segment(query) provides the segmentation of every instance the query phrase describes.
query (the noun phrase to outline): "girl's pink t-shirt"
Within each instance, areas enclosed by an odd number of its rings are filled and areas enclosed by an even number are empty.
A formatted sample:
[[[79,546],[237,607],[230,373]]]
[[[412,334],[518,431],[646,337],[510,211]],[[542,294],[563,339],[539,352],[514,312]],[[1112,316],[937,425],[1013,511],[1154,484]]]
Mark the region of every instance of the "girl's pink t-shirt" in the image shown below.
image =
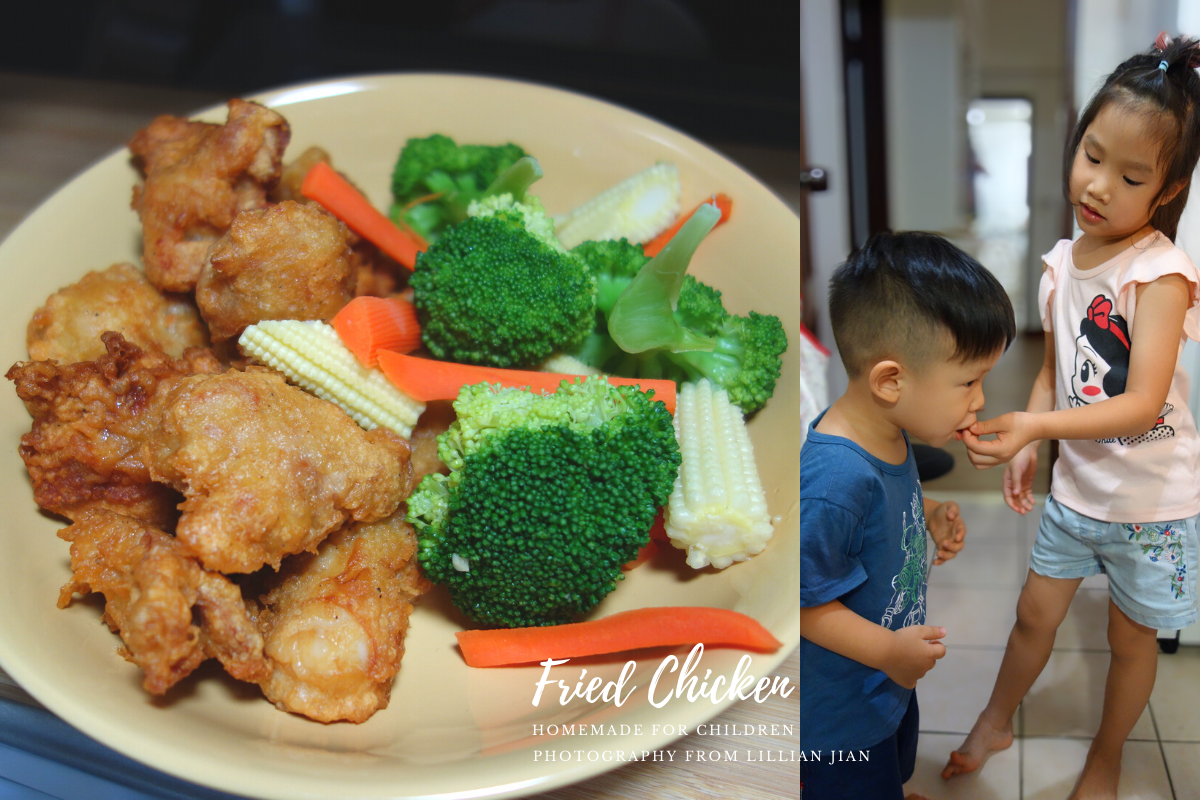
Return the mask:
[[[1188,378],[1178,360],[1187,338],[1200,339],[1200,273],[1185,252],[1156,231],[1100,266],[1084,271],[1073,266],[1071,240],[1062,240],[1043,258],[1045,269],[1038,289],[1043,328],[1054,336],[1057,367],[1056,410],[1100,402],[1124,391],[1131,345],[1136,332],[1136,286],[1177,272],[1189,281],[1192,299],[1180,341],[1160,343],[1176,350],[1176,368],[1161,416],[1151,430],[1138,436],[1099,440],[1062,440],[1052,476],[1052,493],[1056,501],[1086,516],[1109,522],[1141,523],[1180,520],[1200,513],[1200,437],[1187,403]]]

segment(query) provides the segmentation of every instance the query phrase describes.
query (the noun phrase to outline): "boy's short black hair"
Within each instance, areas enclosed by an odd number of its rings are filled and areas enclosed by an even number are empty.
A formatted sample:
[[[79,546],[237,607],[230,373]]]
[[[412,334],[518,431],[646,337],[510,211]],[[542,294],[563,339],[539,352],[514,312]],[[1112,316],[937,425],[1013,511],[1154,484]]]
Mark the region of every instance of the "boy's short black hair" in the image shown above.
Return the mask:
[[[1009,345],[1017,333],[1010,299],[998,280],[973,258],[938,235],[919,232],[886,232],[875,234],[834,272],[830,282],[830,319],[840,355],[850,377],[855,377],[881,357],[900,358],[915,366],[936,354],[943,341],[938,331],[949,333],[954,347],[953,358],[966,362],[986,357]]]

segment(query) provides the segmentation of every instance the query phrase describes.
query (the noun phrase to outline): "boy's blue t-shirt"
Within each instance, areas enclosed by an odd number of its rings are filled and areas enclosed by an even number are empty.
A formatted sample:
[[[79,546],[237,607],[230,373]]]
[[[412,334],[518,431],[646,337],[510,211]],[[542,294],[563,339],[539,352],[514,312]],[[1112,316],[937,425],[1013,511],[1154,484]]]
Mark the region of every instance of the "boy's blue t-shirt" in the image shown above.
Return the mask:
[[[922,496],[911,442],[905,464],[894,465],[878,459],[848,439],[814,431],[824,414],[811,423],[801,454],[800,488],[801,606],[810,607],[837,600],[864,618],[894,630],[924,623],[927,570],[926,530]],[[895,733],[913,692],[890,680],[885,674],[801,638],[801,750],[866,749]]]

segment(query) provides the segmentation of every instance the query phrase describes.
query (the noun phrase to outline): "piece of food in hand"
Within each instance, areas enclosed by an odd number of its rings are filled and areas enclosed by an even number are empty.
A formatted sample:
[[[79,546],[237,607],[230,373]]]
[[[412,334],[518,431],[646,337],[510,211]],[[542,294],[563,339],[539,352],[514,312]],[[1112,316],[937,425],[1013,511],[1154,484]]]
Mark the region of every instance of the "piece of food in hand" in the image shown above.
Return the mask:
[[[565,247],[572,248],[585,241],[626,239],[636,242],[648,241],[662,232],[675,221],[679,213],[682,191],[678,168],[670,162],[658,162],[594,197],[570,212],[554,218],[556,236]]]
[[[731,403],[726,392],[702,378],[699,382],[682,384],[674,420],[682,461],[664,516],[666,532],[674,546],[687,551],[687,564],[697,569],[709,566],[724,568],[737,561],[744,561],[764,550],[774,531],[754,456],[752,444],[740,409]]]
[[[51,361],[17,362],[7,374],[33,418],[32,429],[21,437],[20,453],[30,474],[35,500],[41,508],[74,519],[87,508],[107,508],[170,530],[176,517],[179,495],[170,487],[154,482],[140,455],[141,445],[159,428],[166,391],[178,380],[192,374],[218,372],[223,368],[210,351],[198,348],[186,350],[178,360],[156,350],[142,350],[117,333],[108,331],[101,336],[107,352],[96,360],[59,365]]]
[[[731,647],[764,652],[776,651],[782,644],[766,628],[749,616],[729,609],[702,607],[649,607],[622,612],[598,619],[549,627],[460,631],[455,633],[466,663],[473,667],[489,667],[541,662],[546,660],[600,655],[645,648],[703,643],[706,647]]]
[[[182,296],[164,296],[150,283],[142,271],[132,264],[124,262],[111,265],[105,270],[88,272],[78,281],[52,294],[34,314],[27,327],[26,341],[30,359],[38,361],[51,359],[63,364],[95,360],[107,352],[100,335],[107,331],[119,332],[128,341],[144,349],[158,349],[177,359],[188,347],[206,347],[209,343],[208,333],[193,302]]]
[[[319,397],[336,404],[365,429],[387,428],[406,438],[410,436],[413,428],[425,407],[424,403],[414,399],[395,387],[380,370],[365,368],[343,343],[333,327],[323,322],[278,320],[262,322],[247,328],[239,339],[239,347],[251,360],[280,372],[293,382]]]
[[[250,371],[194,376],[178,381],[163,401],[162,424],[141,450],[152,478],[172,486],[185,495],[175,535],[207,568],[226,573],[252,572],[267,564],[277,568],[285,555],[314,550],[325,536],[350,521],[372,522],[392,513],[409,492],[408,444],[396,434],[383,428],[365,432],[340,408],[287,383],[278,372],[251,366]]]
[[[391,516],[374,523],[357,523],[334,532],[321,543],[316,553],[292,556],[285,560],[279,573],[270,579],[269,591],[261,598],[265,608],[258,616],[271,669],[270,675],[259,683],[265,695],[279,708],[323,722],[345,720],[359,724],[387,705],[394,678],[399,671],[413,602],[432,586],[417,569],[415,532],[404,520],[403,507]]]
[[[595,284],[586,266],[560,246],[540,205],[516,202],[510,195],[502,195],[473,206],[472,216],[449,229],[418,258],[411,280],[424,346],[438,359],[505,368],[531,368],[556,352],[576,348],[594,327]]]
[[[240,589],[225,576],[204,569],[176,538],[141,521],[103,510],[84,513],[77,522],[59,532],[59,537],[70,542],[72,577],[61,589],[58,606],[65,609],[75,594],[101,593],[105,598],[104,620],[124,641],[123,657],[144,669],[144,689],[153,694],[162,694],[209,657],[217,657],[228,672],[240,680],[254,682],[266,679],[271,670],[264,656],[264,640],[249,613]]]
[[[780,318],[751,311],[745,316],[731,315],[723,305],[720,292],[686,274],[693,254],[720,214],[713,206],[706,204],[685,225],[669,247],[652,259],[646,257],[640,246],[622,240],[585,242],[572,250],[587,265],[597,281],[597,311],[595,328],[571,355],[607,373],[621,376],[663,378],[681,382],[706,378],[725,389],[733,402],[749,415],[761,407],[772,397],[782,366],[781,357],[788,345]]]
[[[434,241],[446,227],[460,223],[465,219],[471,202],[489,194],[521,192],[536,179],[531,173],[520,177],[507,174],[527,153],[513,143],[499,145],[459,144],[446,135],[434,134],[423,138],[410,138],[403,147],[393,170],[391,187],[393,198],[391,216],[430,242]],[[520,185],[512,185],[509,177],[518,180]]]
[[[614,386],[595,376],[576,383],[563,383],[555,394],[546,395],[483,384],[465,387],[454,403],[457,419],[439,440],[439,456],[452,472],[425,476],[409,500],[409,520],[418,530],[421,566],[432,581],[447,587],[455,607],[482,624],[510,627],[562,624],[592,610],[622,580],[622,569],[648,541],[654,515],[669,495],[680,461],[670,415],[663,406],[632,387]]]
[[[134,188],[132,205],[143,223],[143,257],[148,279],[162,291],[190,292],[196,285],[209,246],[229,228],[238,212],[266,206],[268,191],[279,181],[282,155],[290,138],[290,126],[280,114],[259,104],[236,99],[229,101],[228,121],[222,126],[165,115],[157,118],[131,138],[128,149],[139,159],[145,182]]]
[[[237,337],[248,326],[264,320],[328,320],[354,298],[358,274],[348,243],[346,227],[319,206],[287,202],[238,214],[228,231],[210,248],[196,287],[196,302],[215,342]]]

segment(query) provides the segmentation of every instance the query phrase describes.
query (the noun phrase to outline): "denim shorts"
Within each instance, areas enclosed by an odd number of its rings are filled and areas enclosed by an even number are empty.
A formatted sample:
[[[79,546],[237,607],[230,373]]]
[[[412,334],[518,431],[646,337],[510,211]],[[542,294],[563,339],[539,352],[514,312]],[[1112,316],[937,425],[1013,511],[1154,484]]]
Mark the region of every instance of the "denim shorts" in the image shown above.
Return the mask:
[[[901,800],[905,797],[903,786],[914,775],[919,731],[919,709],[915,690],[895,733],[865,751],[820,751],[820,758],[800,761],[801,788],[801,800]]]
[[[1075,579],[1102,573],[1107,574],[1110,598],[1129,618],[1147,627],[1165,630],[1181,629],[1197,620],[1200,609],[1197,599],[1198,542],[1197,527],[1200,515],[1176,521],[1145,523],[1116,523],[1100,521],[1080,514],[1048,497],[1031,555],[1030,567],[1037,574],[1052,578]]]

